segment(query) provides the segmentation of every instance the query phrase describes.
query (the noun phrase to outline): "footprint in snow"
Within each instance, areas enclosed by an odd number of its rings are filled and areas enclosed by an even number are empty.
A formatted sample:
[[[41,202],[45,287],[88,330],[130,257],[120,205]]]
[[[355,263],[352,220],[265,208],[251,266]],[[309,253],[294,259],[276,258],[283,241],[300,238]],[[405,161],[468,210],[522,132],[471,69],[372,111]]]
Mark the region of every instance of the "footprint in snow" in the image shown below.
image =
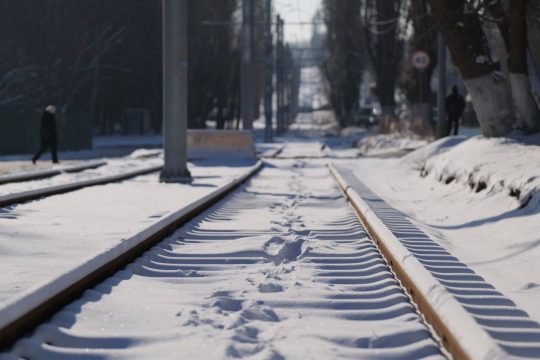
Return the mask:
[[[302,245],[304,245],[305,241],[297,236],[294,236],[289,239],[285,239],[278,237],[274,237],[265,243],[264,246],[265,251],[268,260],[272,261],[276,266],[284,262],[296,261],[307,251],[307,247]]]
[[[217,308],[223,311],[234,312],[236,312],[242,310],[242,305],[244,301],[225,296],[221,297],[217,297],[215,300],[212,304],[212,306]]]
[[[258,288],[259,292],[264,293],[273,293],[282,292],[284,291],[284,287],[278,284],[274,283],[262,283],[258,285]]]
[[[211,301],[211,306],[223,311],[232,312],[236,312],[242,310],[244,300],[234,298],[229,291],[217,291],[210,297]]]
[[[535,290],[539,288],[540,288],[540,284],[532,282],[529,282],[521,287],[520,290]]]
[[[236,329],[250,323],[254,321],[273,322],[280,322],[280,320],[276,313],[269,307],[258,304],[249,307],[244,309],[238,313],[237,318],[226,328],[231,329]]]

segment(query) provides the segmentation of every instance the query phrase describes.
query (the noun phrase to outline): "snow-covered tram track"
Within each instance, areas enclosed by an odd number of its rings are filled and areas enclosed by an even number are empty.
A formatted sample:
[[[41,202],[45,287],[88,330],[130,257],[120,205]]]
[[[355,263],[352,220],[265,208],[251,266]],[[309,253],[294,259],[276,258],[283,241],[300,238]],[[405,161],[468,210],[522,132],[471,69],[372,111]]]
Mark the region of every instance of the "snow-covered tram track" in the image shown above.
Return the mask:
[[[80,299],[65,307],[31,336],[16,343],[5,359],[136,358],[199,358],[203,359],[242,358],[274,359],[297,358],[355,358],[392,359],[445,358],[441,348],[353,211],[338,190],[326,168],[319,163],[281,160],[273,161],[248,183],[156,245],[124,269],[91,290],[86,291]]]
[[[0,351],[9,348],[12,344],[51,316],[58,310],[78,297],[86,290],[106,279],[138,257],[145,251],[190,220],[224,197],[257,172],[263,166],[260,161],[238,174],[231,177],[224,183],[208,194],[199,198],[180,209],[170,213],[142,231],[95,255],[91,259],[86,259],[74,268],[28,290],[21,295],[9,300],[4,301],[0,310]]]

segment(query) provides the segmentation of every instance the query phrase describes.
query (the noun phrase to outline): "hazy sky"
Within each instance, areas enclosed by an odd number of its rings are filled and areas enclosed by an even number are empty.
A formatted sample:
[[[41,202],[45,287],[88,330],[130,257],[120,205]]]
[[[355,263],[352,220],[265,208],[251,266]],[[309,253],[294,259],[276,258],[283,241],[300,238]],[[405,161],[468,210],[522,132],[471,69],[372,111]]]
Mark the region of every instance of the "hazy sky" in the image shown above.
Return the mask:
[[[273,0],[276,11],[281,15],[285,22],[285,40],[289,42],[302,41],[306,41],[310,39],[312,30],[310,25],[292,25],[287,26],[287,22],[291,23],[306,22],[312,21],[312,18],[316,11],[320,6],[321,0]]]

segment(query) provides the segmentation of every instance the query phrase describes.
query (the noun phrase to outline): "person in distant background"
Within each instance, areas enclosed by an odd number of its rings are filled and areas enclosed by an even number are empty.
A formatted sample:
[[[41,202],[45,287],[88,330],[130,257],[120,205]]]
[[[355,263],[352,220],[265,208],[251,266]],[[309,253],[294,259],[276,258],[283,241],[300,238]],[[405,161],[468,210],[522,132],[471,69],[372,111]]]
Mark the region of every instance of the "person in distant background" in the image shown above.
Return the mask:
[[[452,86],[452,94],[447,97],[446,102],[446,108],[448,116],[449,123],[448,136],[451,132],[453,126],[454,127],[454,131],[453,135],[457,135],[459,128],[459,122],[465,108],[465,99],[459,94],[457,86]]]
[[[52,156],[52,163],[58,163],[57,152],[57,128],[55,114],[57,109],[52,105],[46,106],[46,108],[41,120],[40,140],[41,142],[40,149],[36,153],[32,159],[32,162],[35,164],[42,154],[49,148],[50,148]]]

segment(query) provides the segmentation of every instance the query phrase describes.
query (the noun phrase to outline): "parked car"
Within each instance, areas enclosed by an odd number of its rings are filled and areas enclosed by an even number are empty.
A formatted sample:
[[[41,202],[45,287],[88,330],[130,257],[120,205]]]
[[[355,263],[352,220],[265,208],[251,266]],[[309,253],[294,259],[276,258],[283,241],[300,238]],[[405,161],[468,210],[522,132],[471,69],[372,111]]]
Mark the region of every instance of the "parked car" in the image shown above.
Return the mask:
[[[365,106],[358,109],[353,116],[353,124],[357,126],[370,126],[375,125],[378,121],[380,113],[376,106]]]

